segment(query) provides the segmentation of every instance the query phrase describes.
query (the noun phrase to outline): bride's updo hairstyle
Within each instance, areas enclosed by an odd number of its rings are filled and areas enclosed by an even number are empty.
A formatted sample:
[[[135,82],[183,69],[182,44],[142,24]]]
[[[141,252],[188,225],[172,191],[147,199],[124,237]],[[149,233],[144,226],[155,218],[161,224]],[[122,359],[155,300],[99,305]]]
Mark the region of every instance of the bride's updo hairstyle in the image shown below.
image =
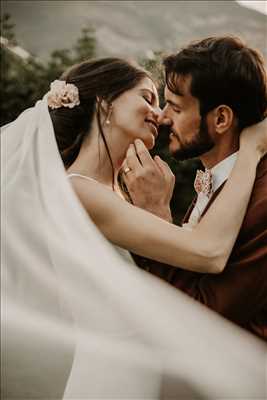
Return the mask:
[[[110,153],[105,138],[100,116],[101,104],[104,100],[109,104],[123,93],[133,88],[137,85],[146,77],[151,78],[148,72],[144,70],[136,64],[117,58],[101,58],[101,59],[85,61],[72,67],[63,74],[59,79],[69,84],[73,84],[78,88],[80,104],[70,108],[64,106],[54,109],[49,106],[49,111],[52,121],[59,150],[66,168],[70,166],[78,156],[82,142],[89,133],[95,112],[96,112],[98,127],[106,148],[109,157],[112,165]]]

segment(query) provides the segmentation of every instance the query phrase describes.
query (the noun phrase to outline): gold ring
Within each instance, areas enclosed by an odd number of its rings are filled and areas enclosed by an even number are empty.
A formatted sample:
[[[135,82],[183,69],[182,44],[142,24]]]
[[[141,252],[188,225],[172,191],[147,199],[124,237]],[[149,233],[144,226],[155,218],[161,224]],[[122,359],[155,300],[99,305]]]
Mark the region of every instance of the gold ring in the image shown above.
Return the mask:
[[[124,172],[126,176],[127,174],[128,173],[132,170],[130,169],[132,168],[126,167],[123,172]]]

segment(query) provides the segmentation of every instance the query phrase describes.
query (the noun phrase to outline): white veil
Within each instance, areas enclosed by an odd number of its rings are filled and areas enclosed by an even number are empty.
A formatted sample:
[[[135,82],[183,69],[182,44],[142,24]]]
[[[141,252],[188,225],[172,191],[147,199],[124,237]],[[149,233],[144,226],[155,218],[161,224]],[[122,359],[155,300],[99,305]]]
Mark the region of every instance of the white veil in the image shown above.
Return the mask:
[[[263,342],[232,324],[167,284],[126,262],[96,228],[78,201],[67,178],[57,147],[45,98],[33,108],[25,111],[17,120],[3,128],[1,137],[2,163],[2,265],[2,396],[6,399],[165,399],[264,398],[266,394],[266,347]]]

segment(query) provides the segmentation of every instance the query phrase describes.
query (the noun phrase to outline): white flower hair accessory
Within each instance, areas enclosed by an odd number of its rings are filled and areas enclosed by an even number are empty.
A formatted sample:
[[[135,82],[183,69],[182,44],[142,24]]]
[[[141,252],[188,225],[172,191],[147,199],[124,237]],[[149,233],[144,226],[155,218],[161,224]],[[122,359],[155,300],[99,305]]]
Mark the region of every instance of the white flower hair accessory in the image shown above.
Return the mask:
[[[50,108],[55,109],[62,107],[72,108],[80,104],[78,88],[73,84],[67,83],[64,81],[58,80],[54,80],[50,85],[50,90],[48,93],[47,101]]]

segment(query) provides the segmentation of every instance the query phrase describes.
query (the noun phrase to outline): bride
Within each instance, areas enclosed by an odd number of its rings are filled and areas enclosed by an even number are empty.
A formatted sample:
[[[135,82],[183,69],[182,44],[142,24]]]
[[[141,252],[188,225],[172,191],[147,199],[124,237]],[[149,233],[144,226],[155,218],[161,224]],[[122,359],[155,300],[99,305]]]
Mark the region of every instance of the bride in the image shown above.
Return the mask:
[[[214,205],[195,229],[191,231],[179,228],[128,203],[118,181],[118,175],[129,145],[141,146],[140,138],[148,149],[152,148],[157,135],[158,97],[155,86],[149,75],[137,66],[119,59],[100,59],[75,66],[51,86],[51,90],[35,107],[24,112],[17,120],[2,129],[2,210],[6,216],[3,226],[2,252],[3,256],[2,302],[4,365],[3,393],[5,398],[62,398],[108,398],[162,398],[232,396],[261,396],[264,390],[265,348],[261,342],[166,285],[127,262],[130,256],[124,249],[174,265],[201,272],[219,273],[224,267],[242,222],[253,184],[257,165],[267,148],[266,134],[260,125],[252,139],[246,131],[242,134],[238,159],[231,176]],[[156,157],[155,162],[165,178],[171,197],[174,178],[165,163]],[[227,220],[224,215],[226,206],[228,210]]]

